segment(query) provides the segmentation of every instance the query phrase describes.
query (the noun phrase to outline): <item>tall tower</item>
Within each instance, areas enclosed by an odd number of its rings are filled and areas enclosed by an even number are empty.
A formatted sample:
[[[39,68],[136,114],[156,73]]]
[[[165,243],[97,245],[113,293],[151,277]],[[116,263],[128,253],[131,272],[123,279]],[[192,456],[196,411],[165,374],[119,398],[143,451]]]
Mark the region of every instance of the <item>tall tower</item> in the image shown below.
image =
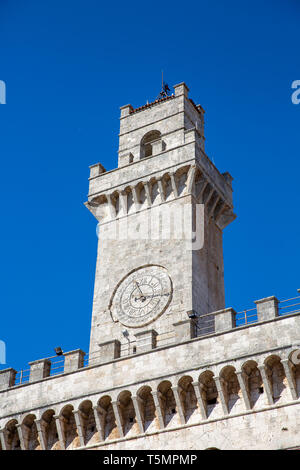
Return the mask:
[[[98,250],[94,294],[90,348],[90,358],[97,354],[99,347],[114,347],[117,355],[122,354],[122,348],[132,347],[134,352],[136,342],[142,347],[143,342],[151,341],[161,345],[172,341],[173,325],[187,320],[189,316],[200,316],[225,308],[222,230],[235,218],[232,202],[232,179],[229,173],[221,174],[207,156],[204,149],[204,109],[199,105],[195,105],[188,95],[189,90],[184,82],[174,86],[174,94],[135,109],[130,105],[121,106],[118,168],[107,172],[100,163],[90,167],[89,194],[86,205],[98,221]]]
[[[280,302],[274,295],[255,301],[256,307],[237,313],[232,307],[224,308],[222,231],[233,219],[231,178],[228,173],[220,174],[205,154],[203,108],[189,99],[186,84],[175,85],[175,94],[136,109],[129,105],[121,108],[120,142],[118,169],[106,172],[101,164],[92,165],[87,206],[99,222],[98,229],[99,238],[89,359],[81,348],[62,352],[64,356],[38,359],[29,363],[30,369],[19,373],[11,367],[0,371],[0,450],[67,449],[131,450],[140,449],[191,451],[202,449],[299,449],[300,395],[300,302],[295,297]]]

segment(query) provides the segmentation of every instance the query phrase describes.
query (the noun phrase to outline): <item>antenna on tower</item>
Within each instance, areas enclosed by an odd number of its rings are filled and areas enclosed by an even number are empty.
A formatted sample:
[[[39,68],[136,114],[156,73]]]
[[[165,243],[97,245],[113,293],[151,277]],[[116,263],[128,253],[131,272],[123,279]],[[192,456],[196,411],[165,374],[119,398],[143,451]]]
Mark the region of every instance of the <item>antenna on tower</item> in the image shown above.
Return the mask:
[[[162,72],[162,80],[161,91],[159,95],[158,94],[158,99],[164,98],[170,95],[170,89],[167,83],[164,82],[163,77],[163,69]]]

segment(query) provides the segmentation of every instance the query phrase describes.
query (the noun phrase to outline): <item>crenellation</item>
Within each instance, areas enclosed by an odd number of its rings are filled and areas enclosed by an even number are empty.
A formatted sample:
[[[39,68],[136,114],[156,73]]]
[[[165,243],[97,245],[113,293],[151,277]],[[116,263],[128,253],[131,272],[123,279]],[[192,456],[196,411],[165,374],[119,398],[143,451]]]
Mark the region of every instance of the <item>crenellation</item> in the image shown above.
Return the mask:
[[[126,105],[125,105],[121,107],[120,106],[121,114],[121,118],[127,117],[129,115],[134,111],[132,105],[130,104]]]
[[[15,379],[17,372],[15,369],[11,368],[7,368],[7,369],[0,370],[0,390],[4,390],[11,387],[15,385]]]
[[[51,361],[50,360],[46,358],[46,359],[35,360],[35,361],[29,363],[30,369],[30,373],[29,380],[30,382],[39,381],[39,380],[44,378],[50,376],[51,365]]]
[[[278,300],[275,296],[271,296],[266,298],[255,301],[255,302],[257,309],[257,313],[259,321],[262,321],[270,319],[277,317],[279,313],[278,310]]]
[[[143,449],[217,449],[299,448],[300,398],[300,306],[293,300],[290,311],[273,296],[255,301],[256,308],[237,313],[234,309],[225,307],[223,251],[223,231],[235,218],[232,195],[232,177],[229,172],[220,173],[204,151],[204,110],[190,99],[188,86],[182,82],[174,87],[175,93],[135,109],[130,104],[120,107],[118,168],[108,171],[99,163],[90,167],[88,200],[85,204],[97,221],[98,246],[89,355],[80,349],[62,353],[60,370],[52,357],[30,362],[30,373],[27,380],[11,368],[0,371],[0,450]]]
[[[195,423],[199,423],[217,419],[221,420],[232,414],[232,419],[236,416],[242,414],[246,414],[250,411],[254,410],[253,405],[250,401],[245,399],[245,390],[238,377],[245,376],[249,376],[249,360],[243,363],[240,361],[239,366],[239,370],[230,365],[217,367],[207,365],[205,374],[211,371],[211,380],[215,382],[216,392],[209,392],[209,382],[203,382],[204,372],[198,371],[199,377],[199,382],[194,380],[197,374],[195,370],[183,373],[185,378],[192,372],[193,388],[198,387],[198,394],[196,391],[195,400],[203,406],[199,405],[199,414]],[[157,408],[161,408],[160,430],[188,425],[186,406],[184,400],[184,387],[185,379],[176,373],[176,381],[170,377],[166,377],[171,384],[171,388],[165,386],[166,380],[162,379],[150,383],[152,387],[157,387],[158,395],[153,392],[153,398]],[[71,432],[72,440],[77,439],[77,447],[86,441],[85,435],[87,427],[82,416],[82,405],[77,401],[76,409],[69,401],[69,405],[64,405],[56,419],[60,424],[58,428],[62,426],[63,434]],[[277,386],[281,394],[283,389],[276,385],[281,383],[281,374],[275,371],[279,368],[274,361],[274,354],[270,354],[269,359],[264,361],[270,370],[274,370],[276,373],[263,373],[264,385],[267,395],[268,403],[261,404],[262,410],[266,406],[275,406],[274,410],[278,410],[272,396]],[[126,439],[127,432],[123,432],[126,427],[126,421],[131,417],[126,413],[127,405],[123,398],[123,404],[117,399],[118,395],[121,399],[124,395],[119,390],[116,395],[106,391],[105,394],[112,394],[113,398],[112,404],[116,420],[119,425],[118,429],[119,433],[118,439]],[[139,410],[138,426],[139,430],[135,430],[136,436],[141,432],[140,427],[143,413],[148,412],[142,408],[143,402],[145,405],[145,398],[141,397],[139,404]],[[253,356],[252,363],[259,363],[257,370],[266,371],[266,366],[262,363],[264,355],[261,355],[261,359]],[[73,414],[81,416],[80,420],[75,418],[75,423],[77,427],[77,431],[72,431],[73,428],[70,423],[71,416],[68,410],[72,411]],[[73,445],[70,441],[70,437],[60,437],[61,448],[67,447],[68,448]],[[23,436],[23,444],[24,448],[30,447],[24,436],[23,428],[17,424],[17,432]],[[97,406],[97,393],[96,396],[91,396],[81,399],[82,404],[87,403],[87,399],[92,400],[93,406]],[[139,391],[135,392],[136,388],[128,385],[126,388],[129,392],[132,388],[132,397],[139,397]],[[259,388],[260,382],[253,383],[249,390],[249,394],[253,397],[254,386]],[[212,404],[214,400],[212,393],[217,393],[219,398]],[[140,383],[138,390],[143,390],[148,382],[144,385]],[[290,397],[286,396],[285,403],[290,404]],[[112,445],[106,438],[102,444]],[[218,407],[219,411],[212,413],[212,408]],[[175,420],[173,417],[173,409],[175,409],[175,415],[179,414]],[[300,395],[300,390],[298,387],[296,401]],[[238,401],[241,404],[237,407],[236,396],[239,396]],[[133,409],[138,409],[134,405],[135,401],[133,399]],[[31,417],[34,411],[28,412]],[[24,422],[26,415],[20,421]],[[80,380],[80,384],[86,381]],[[59,378],[55,377],[52,379],[56,380]],[[204,395],[200,390],[205,391]],[[31,387],[36,385],[33,383]],[[135,410],[136,417],[138,415]],[[11,422],[10,418],[7,422]],[[77,374],[82,372],[78,371]]]
[[[67,352],[64,353],[64,373],[72,372],[81,368],[84,366],[84,358],[86,353],[80,349],[75,350]]]
[[[236,313],[234,309],[232,308],[227,308],[214,313],[215,325],[215,330],[216,332],[220,332],[228,330],[235,328],[236,324]]]
[[[97,163],[97,164],[92,165],[88,168],[90,168],[90,177],[89,179],[95,178],[104,174],[105,172],[106,174],[106,170],[101,163]]]

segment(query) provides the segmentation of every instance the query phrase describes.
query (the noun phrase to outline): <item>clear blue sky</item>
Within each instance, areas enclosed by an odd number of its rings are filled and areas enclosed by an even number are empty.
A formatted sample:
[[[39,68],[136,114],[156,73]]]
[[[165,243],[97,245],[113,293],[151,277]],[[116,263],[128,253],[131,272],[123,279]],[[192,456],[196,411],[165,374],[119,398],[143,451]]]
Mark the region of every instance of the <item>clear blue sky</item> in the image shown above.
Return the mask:
[[[99,161],[108,169],[116,168],[119,124],[119,107],[130,102],[136,108],[155,98],[160,90],[161,68],[170,86],[185,80],[190,89],[190,97],[206,109],[206,151],[221,172],[228,171],[233,175],[235,210],[239,218],[224,231],[226,305],[238,309],[253,307],[253,300],[275,294],[281,299],[292,297],[300,287],[299,270],[299,139],[300,105],[293,105],[291,99],[291,83],[300,78],[299,39],[300,5],[298,0],[230,1],[150,2],[101,2],[97,0],[0,0],[0,78],[7,84],[7,105],[0,105],[1,199],[1,319],[0,338],[7,343],[7,365],[20,369],[30,361],[51,355],[55,346],[60,345],[65,351],[78,348],[88,349],[97,240],[95,232],[96,222],[83,204],[87,200],[89,165]]]

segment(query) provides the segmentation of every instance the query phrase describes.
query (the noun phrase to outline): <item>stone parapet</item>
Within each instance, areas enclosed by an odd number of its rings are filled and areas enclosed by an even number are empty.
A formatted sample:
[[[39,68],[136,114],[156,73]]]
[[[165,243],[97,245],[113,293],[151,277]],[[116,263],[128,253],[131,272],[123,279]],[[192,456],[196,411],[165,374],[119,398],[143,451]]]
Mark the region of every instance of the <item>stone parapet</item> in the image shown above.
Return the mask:
[[[84,357],[86,353],[80,349],[76,349],[78,350],[71,351],[64,353],[65,360],[64,365],[64,373],[72,372],[81,368],[84,367]]]
[[[234,309],[232,308],[227,308],[216,312],[214,312],[215,318],[215,333],[229,330],[235,328],[236,324],[236,313]]]
[[[196,334],[195,329],[196,331],[195,321],[192,319],[188,319],[186,320],[180,321],[173,324],[173,325],[175,332],[175,342],[181,342],[186,341],[195,337]]]
[[[94,178],[101,175],[106,172],[106,170],[101,163],[97,163],[97,164],[92,165],[88,168],[90,168],[90,178]]]
[[[15,382],[15,378],[17,371],[12,368],[8,368],[0,371],[0,390],[3,390],[8,388],[14,386]]]
[[[149,350],[154,349],[156,346],[156,341],[157,333],[155,330],[151,329],[152,330],[142,331],[135,334],[136,340],[136,352],[139,353],[145,352]]]
[[[94,356],[89,358],[89,362],[92,363],[102,363],[107,362],[120,357],[120,348],[121,344],[119,340],[113,339],[115,340],[110,340],[102,343],[98,343],[99,349],[94,355]]]
[[[258,321],[265,321],[273,319],[278,316],[278,303],[279,303],[278,299],[274,296],[269,297],[258,300],[254,302],[256,305],[257,311]]]
[[[32,382],[38,381],[46,377],[50,377],[51,361],[48,359],[41,359],[29,363],[30,368],[30,372],[29,381]]]

